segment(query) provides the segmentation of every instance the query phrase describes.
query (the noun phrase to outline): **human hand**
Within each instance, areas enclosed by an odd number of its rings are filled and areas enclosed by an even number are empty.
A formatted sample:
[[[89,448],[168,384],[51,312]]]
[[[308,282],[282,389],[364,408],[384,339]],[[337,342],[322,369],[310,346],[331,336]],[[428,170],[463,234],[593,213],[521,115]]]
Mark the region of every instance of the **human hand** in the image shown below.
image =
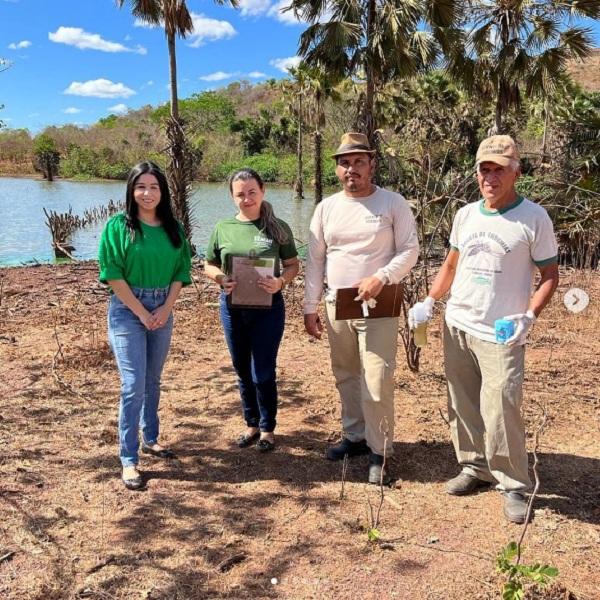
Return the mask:
[[[152,330],[158,329],[165,326],[171,314],[171,309],[164,305],[163,304],[151,313],[149,321],[149,326],[147,325],[148,328]]]
[[[271,294],[275,294],[283,288],[283,281],[281,277],[276,278],[271,276],[265,277],[260,277],[257,282],[258,287],[267,292]]]
[[[225,295],[229,295],[234,290],[238,283],[229,276],[225,276],[221,278],[220,284]]]
[[[305,328],[308,334],[320,340],[322,335],[323,329],[323,325],[319,317],[318,313],[310,313],[304,315],[304,320]]]
[[[149,311],[142,307],[142,311],[137,314],[136,315],[142,323],[148,330],[152,330],[153,328],[152,324],[153,316]]]
[[[414,329],[418,326],[429,321],[433,315],[433,308],[436,300],[428,295],[422,302],[418,302],[408,310],[408,323],[410,329]]]
[[[375,276],[371,276],[362,279],[359,283],[356,284],[352,287],[358,287],[358,292],[357,297],[361,300],[368,300],[372,298],[376,298],[383,288],[385,283]]]
[[[506,340],[505,345],[509,346],[518,345],[524,345],[529,331],[536,320],[536,316],[531,309],[524,313],[515,314],[503,317],[503,319],[513,321],[515,324],[515,330],[512,336]]]

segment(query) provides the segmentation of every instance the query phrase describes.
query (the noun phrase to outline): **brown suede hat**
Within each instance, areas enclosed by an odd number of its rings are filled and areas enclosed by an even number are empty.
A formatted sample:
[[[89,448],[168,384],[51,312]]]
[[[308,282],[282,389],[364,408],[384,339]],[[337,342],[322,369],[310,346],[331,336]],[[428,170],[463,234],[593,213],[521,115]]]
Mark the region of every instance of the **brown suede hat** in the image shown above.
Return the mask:
[[[518,162],[520,158],[519,151],[513,138],[507,135],[494,135],[482,141],[477,152],[476,159],[476,165],[485,162],[491,162],[507,167],[514,161]]]
[[[357,153],[365,153],[373,155],[377,152],[371,148],[367,136],[361,133],[354,132],[350,132],[344,134],[341,138],[340,146],[332,156],[334,159],[342,155]]]

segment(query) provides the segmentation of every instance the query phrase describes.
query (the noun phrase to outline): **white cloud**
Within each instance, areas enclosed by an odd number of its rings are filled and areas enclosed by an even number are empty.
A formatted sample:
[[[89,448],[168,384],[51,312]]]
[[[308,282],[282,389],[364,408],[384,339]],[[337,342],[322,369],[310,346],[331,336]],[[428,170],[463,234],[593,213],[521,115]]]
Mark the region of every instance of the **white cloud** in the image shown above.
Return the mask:
[[[134,27],[150,29],[153,29],[158,27],[158,25],[149,23],[137,18],[134,22]]]
[[[154,85],[154,81],[152,80],[150,80],[146,82],[147,87],[148,86],[150,86]]]
[[[270,62],[270,64],[282,72],[287,74],[290,68],[294,68],[298,66],[302,59],[298,56],[294,56],[292,57],[272,59]]]
[[[122,83],[115,83],[109,80],[100,78],[95,80],[90,80],[86,82],[81,82],[73,81],[63,93],[69,95],[74,95],[88,97],[111,98],[118,98],[120,97],[127,98],[135,94],[135,91],[127,87]]]
[[[13,43],[9,44],[8,48],[14,50],[21,49],[25,49],[31,46],[32,42],[28,40],[24,40],[17,43]]]
[[[228,21],[218,20],[206,17],[201,14],[192,13],[191,14],[194,28],[187,38],[190,40],[190,46],[195,48],[201,46],[207,41],[213,41],[223,39],[229,39],[235,36],[237,32],[232,25]]]
[[[288,7],[290,4],[290,0],[280,0],[272,5],[269,10],[267,14],[271,17],[287,25],[294,25],[303,24],[303,22],[295,16],[292,10],[283,12],[283,9]]]
[[[143,55],[147,53],[146,49],[139,45],[135,48],[130,48],[118,43],[105,40],[98,34],[89,33],[80,28],[60,26],[54,33],[49,32],[48,36],[51,41],[77,47],[82,50],[90,49],[95,50],[112,53],[121,52],[134,52]]]
[[[82,110],[74,107],[69,107],[63,110],[63,112],[67,114],[76,114],[78,113]]]
[[[239,73],[229,73],[221,71],[217,71],[208,75],[198,77],[200,80],[212,82],[226,80],[239,75]]]
[[[244,17],[249,16],[258,16],[267,13],[271,5],[271,0],[240,0],[239,3],[240,14]]]
[[[125,104],[121,103],[109,108],[108,111],[109,112],[113,114],[122,115],[128,112],[128,108]]]
[[[247,76],[251,78],[257,79],[266,77],[268,76],[264,73],[259,71],[251,71]]]

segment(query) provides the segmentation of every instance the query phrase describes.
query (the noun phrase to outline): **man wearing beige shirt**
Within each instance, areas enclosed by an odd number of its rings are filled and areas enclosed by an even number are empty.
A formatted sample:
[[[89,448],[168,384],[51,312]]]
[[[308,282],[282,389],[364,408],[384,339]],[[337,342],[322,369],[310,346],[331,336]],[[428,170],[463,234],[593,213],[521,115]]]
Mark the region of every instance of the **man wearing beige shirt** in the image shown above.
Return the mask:
[[[325,304],[325,313],[333,373],[341,399],[344,437],[340,443],[327,449],[327,459],[334,460],[369,453],[369,482],[389,481],[389,477],[383,470],[384,456],[391,456],[394,431],[394,374],[397,345],[398,317],[364,318],[341,320],[335,318],[335,290],[352,287],[358,288],[357,297],[364,301],[375,300],[385,285],[398,284],[416,263],[418,256],[418,242],[414,219],[408,203],[401,195],[375,186],[372,181],[376,166],[374,154],[365,135],[357,133],[348,133],[341,137],[341,145],[333,156],[336,161],[336,173],[344,189],[323,200],[316,208],[311,221],[306,275],[304,313],[305,328],[310,335],[320,338],[323,328],[317,311],[326,279],[328,291]]]

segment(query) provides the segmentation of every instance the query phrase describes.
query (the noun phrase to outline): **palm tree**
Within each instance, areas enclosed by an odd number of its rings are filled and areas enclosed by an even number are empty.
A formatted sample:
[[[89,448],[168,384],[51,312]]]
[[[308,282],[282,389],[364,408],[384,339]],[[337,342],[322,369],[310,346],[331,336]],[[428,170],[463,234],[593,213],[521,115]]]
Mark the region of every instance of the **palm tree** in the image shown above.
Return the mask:
[[[387,82],[412,76],[420,70],[433,64],[444,44],[443,30],[450,27],[455,19],[453,0],[292,0],[288,10],[292,10],[296,16],[310,24],[300,39],[299,52],[310,66],[321,67],[336,77],[358,77],[366,81],[366,89],[361,99],[355,126],[367,135],[375,145],[376,118],[374,114],[375,98],[378,92]],[[429,29],[420,29],[424,23],[429,25]]]
[[[303,176],[303,132],[305,116],[305,109],[304,102],[307,92],[307,68],[305,64],[301,63],[296,67],[288,68],[292,81],[283,80],[281,87],[284,95],[288,100],[288,107],[291,113],[295,116],[297,125],[297,172],[294,187],[295,197],[298,199],[304,199]]]
[[[328,99],[339,100],[340,96],[335,87],[337,82],[329,73],[317,67],[311,67],[305,66],[305,86],[308,98],[307,107],[307,119],[313,128],[314,170],[315,205],[319,203],[323,196],[322,185],[323,181],[322,170],[322,129],[325,125],[325,103]]]
[[[118,7],[122,8],[125,4],[129,5],[134,16],[149,24],[163,26],[167,40],[169,56],[170,86],[171,97],[170,102],[171,113],[166,130],[169,141],[169,161],[167,170],[175,212],[182,223],[187,237],[191,240],[192,228],[188,199],[190,189],[192,169],[192,156],[188,148],[182,123],[179,113],[177,86],[176,37],[184,38],[193,31],[193,22],[185,0],[116,0]],[[219,5],[228,4],[235,8],[239,0],[214,0]]]
[[[466,32],[456,47],[461,50],[451,56],[448,66],[449,71],[466,86],[480,95],[490,97],[495,105],[495,118],[491,133],[503,132],[503,117],[509,109],[519,107],[523,90],[530,96],[546,97],[555,90],[564,73],[569,60],[586,58],[591,52],[593,46],[590,30],[572,25],[577,17],[599,18],[600,14],[600,2],[596,0],[563,0],[559,2],[539,2],[532,0],[465,0],[464,23]]]

